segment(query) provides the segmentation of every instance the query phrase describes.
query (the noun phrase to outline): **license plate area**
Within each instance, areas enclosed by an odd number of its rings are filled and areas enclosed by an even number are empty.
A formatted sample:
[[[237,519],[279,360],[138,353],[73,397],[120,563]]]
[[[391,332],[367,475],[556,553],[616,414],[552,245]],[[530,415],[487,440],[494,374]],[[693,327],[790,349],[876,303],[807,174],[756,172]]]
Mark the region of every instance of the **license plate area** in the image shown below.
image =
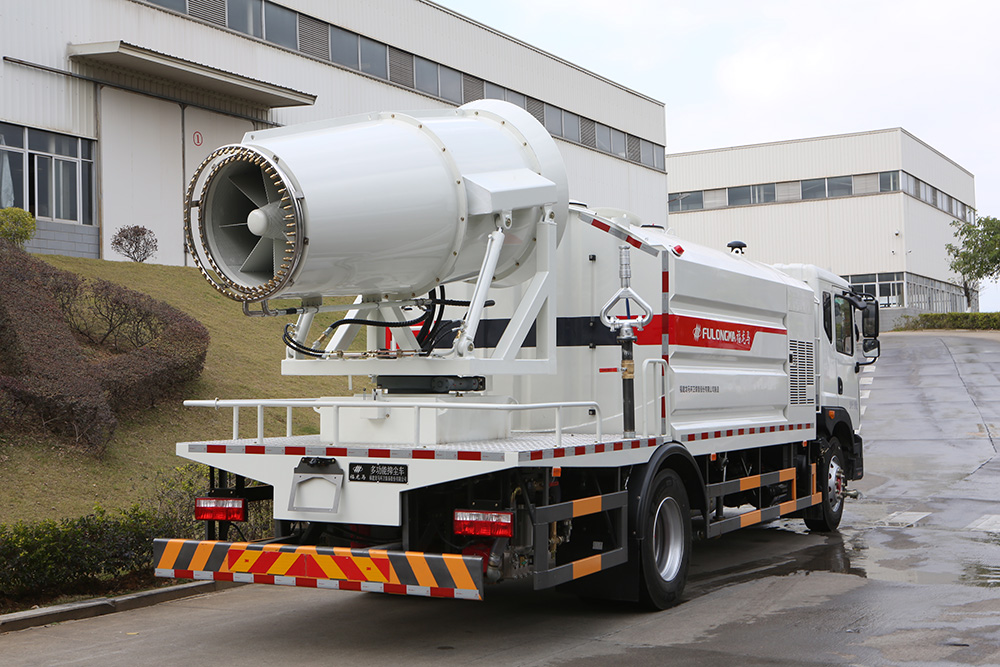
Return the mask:
[[[395,463],[359,463],[349,464],[349,480],[353,482],[408,484],[408,465]]]

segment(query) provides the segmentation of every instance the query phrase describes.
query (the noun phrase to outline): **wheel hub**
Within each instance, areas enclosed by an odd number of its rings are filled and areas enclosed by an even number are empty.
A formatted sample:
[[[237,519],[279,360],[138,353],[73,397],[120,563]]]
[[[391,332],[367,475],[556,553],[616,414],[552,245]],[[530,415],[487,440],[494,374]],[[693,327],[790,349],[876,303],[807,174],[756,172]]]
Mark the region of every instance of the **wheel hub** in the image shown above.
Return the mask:
[[[671,581],[676,577],[681,567],[684,553],[684,526],[680,506],[674,498],[668,497],[662,500],[658,506],[654,517],[652,538],[655,564],[661,578],[665,581]]]

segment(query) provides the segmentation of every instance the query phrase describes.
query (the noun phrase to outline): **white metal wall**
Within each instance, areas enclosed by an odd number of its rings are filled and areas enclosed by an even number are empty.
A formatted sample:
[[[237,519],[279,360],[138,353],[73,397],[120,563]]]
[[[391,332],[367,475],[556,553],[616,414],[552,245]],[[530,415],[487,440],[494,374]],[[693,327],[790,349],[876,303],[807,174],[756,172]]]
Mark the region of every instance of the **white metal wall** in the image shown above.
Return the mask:
[[[662,104],[494,30],[484,27],[428,1],[374,0],[332,3],[327,0],[281,0],[281,4],[378,40],[585,116],[661,144],[665,143],[665,121]]]
[[[182,215],[183,169],[182,146],[182,113],[179,105],[113,89],[104,89],[101,94],[101,140],[99,144],[102,184],[101,211],[103,220],[102,239],[102,256],[106,259],[123,260],[127,259],[111,250],[111,238],[120,226],[141,225],[153,231],[158,240],[158,251],[152,261],[162,264],[184,264]]]
[[[220,144],[238,141],[249,122],[188,107],[184,115],[175,103],[130,94],[16,64],[0,63],[0,120],[99,140],[99,219],[107,258],[110,236],[118,226],[140,222],[156,232],[162,249],[154,261],[181,264],[180,246],[182,230],[180,204],[187,178],[203,154]],[[275,110],[273,120],[286,124],[387,109],[443,108],[450,105],[437,99],[135,0],[39,0],[0,4],[0,24],[5,28],[0,54],[46,66],[106,78],[110,73],[68,58],[67,45],[119,40],[189,61],[316,95],[314,106]],[[661,144],[665,135],[663,105],[423,0],[374,0],[362,3],[331,3],[320,0],[280,0],[283,5],[526,94]],[[663,218],[666,198],[665,174],[558,139],[570,171],[573,198],[632,210],[647,218]],[[184,96],[231,114],[254,115],[255,109],[245,101],[185,88]],[[113,71],[117,81],[164,95],[177,94],[177,85],[169,81],[150,81],[123,71]],[[202,145],[196,147],[194,133],[200,131]]]
[[[715,248],[725,248],[730,241],[739,240],[748,244],[747,256],[765,263],[809,263],[839,274],[900,271],[906,270],[921,272],[916,267],[925,255],[910,258],[906,254],[913,244],[922,243],[917,230],[927,231],[934,223],[921,223],[912,231],[903,225],[909,202],[921,206],[933,213],[938,211],[900,192],[865,196],[676,213],[670,215],[669,224],[677,236]],[[939,260],[923,268],[935,270],[930,276],[942,276]],[[931,247],[926,252],[927,258],[936,251]],[[939,246],[936,252],[943,256],[943,248]]]
[[[863,133],[729,148],[691,153],[667,155],[666,164],[670,179],[670,192],[678,192],[844,175],[862,174],[904,168],[901,144],[902,131],[897,128]]]
[[[974,176],[969,172],[936,150],[905,131],[901,131],[900,136],[901,145],[902,169],[914,176],[968,205],[975,208],[975,191]]]

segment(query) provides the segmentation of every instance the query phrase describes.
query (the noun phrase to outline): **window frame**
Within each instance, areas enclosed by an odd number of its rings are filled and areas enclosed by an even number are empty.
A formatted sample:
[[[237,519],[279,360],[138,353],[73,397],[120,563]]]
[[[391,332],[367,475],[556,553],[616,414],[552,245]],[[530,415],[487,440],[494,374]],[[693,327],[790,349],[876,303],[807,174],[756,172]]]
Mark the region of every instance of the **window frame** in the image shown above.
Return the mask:
[[[833,302],[834,343],[836,351],[841,354],[852,357],[854,356],[854,347],[855,333],[853,319],[853,306],[843,295],[834,295]]]

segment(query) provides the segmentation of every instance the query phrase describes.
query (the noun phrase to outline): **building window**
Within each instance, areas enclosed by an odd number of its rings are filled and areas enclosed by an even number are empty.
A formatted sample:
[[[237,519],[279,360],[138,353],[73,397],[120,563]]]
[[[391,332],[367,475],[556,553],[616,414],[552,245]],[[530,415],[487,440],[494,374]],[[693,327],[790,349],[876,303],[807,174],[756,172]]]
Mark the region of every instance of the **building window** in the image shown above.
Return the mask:
[[[439,96],[438,64],[420,57],[414,57],[414,82],[416,89],[435,96]]]
[[[611,129],[611,153],[622,158],[627,158],[627,143],[625,133],[616,129]]]
[[[734,206],[748,205],[751,203],[750,186],[740,186],[728,188],[728,206]]]
[[[463,98],[463,79],[461,73],[443,65],[439,65],[438,69],[440,88],[440,97],[461,105]]]
[[[668,198],[668,210],[672,212],[695,210],[702,210],[704,207],[704,198],[703,191],[691,191],[693,192],[676,193],[670,194]]]
[[[515,105],[523,109],[527,109],[527,100],[526,96],[520,93],[507,89],[506,92],[506,101]]]
[[[771,203],[775,201],[775,183],[748,186],[741,186],[728,188],[728,206],[734,206],[767,203]]]
[[[484,99],[494,99],[505,100],[505,92],[503,87],[489,82],[484,82]]]
[[[554,136],[563,136],[562,125],[562,113],[561,109],[546,103],[544,106],[544,125],[547,131]]]
[[[293,50],[298,50],[298,38],[297,13],[289,9],[270,2],[264,2],[264,38],[268,41]]]
[[[360,39],[360,71],[382,79],[388,79],[387,49],[386,45],[362,36]]]
[[[227,0],[227,27],[258,38],[262,37],[262,0]]]
[[[12,206],[29,209],[38,219],[64,222],[72,222],[90,225],[94,224],[94,142],[61,134],[0,123],[0,209]]]
[[[802,180],[801,192],[803,200],[826,198],[826,179],[821,178],[819,179]]]
[[[853,180],[852,176],[840,176],[836,177],[831,177],[827,179],[827,197],[833,197],[848,196],[853,194],[852,184]]]
[[[359,36],[353,33],[331,25],[330,28],[331,60],[335,63],[339,64],[355,69],[359,69]]]
[[[891,192],[898,191],[900,188],[898,171],[880,172],[879,175],[879,192]]]
[[[581,139],[580,130],[580,116],[563,110],[562,118],[563,132],[563,137],[575,142],[580,143]]]
[[[181,13],[187,13],[187,0],[150,0],[152,3],[171,10]]]

